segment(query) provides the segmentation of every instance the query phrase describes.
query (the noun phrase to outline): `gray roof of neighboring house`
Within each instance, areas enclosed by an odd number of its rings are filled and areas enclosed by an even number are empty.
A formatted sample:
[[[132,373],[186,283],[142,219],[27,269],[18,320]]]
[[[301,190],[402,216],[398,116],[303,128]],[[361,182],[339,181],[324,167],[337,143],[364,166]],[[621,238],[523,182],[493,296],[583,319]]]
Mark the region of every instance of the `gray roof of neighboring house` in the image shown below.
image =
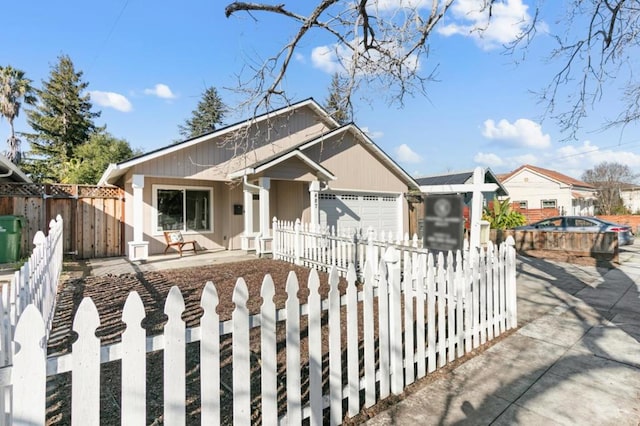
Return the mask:
[[[474,170],[467,171],[464,171],[446,174],[427,176],[415,179],[421,187],[427,186],[450,185],[458,185],[471,184],[473,179]],[[497,195],[504,196],[509,194],[494,173],[488,168],[485,171],[485,183],[494,183],[498,185]]]
[[[7,159],[4,155],[0,155],[0,181],[5,181],[23,183],[32,183],[32,180],[17,166]]]
[[[464,184],[468,182],[473,176],[473,171],[467,171],[453,174],[437,175],[424,177],[415,179],[421,185],[436,185],[459,184]]]

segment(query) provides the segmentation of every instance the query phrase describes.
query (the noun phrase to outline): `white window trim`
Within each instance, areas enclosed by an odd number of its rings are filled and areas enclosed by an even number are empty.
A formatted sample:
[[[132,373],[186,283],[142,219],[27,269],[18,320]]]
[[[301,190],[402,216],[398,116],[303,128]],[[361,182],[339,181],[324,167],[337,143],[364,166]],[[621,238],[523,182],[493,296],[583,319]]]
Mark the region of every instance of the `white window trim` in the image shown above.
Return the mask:
[[[542,201],[541,199],[541,205],[540,203],[541,208],[559,208],[557,199],[543,199]],[[551,207],[544,207],[544,203],[547,202],[553,202],[555,206]]]
[[[158,190],[189,190],[208,191],[210,194],[209,216],[210,214],[210,229],[201,231],[190,231],[182,230],[181,232],[186,235],[196,235],[214,232],[214,223],[213,200],[214,192],[212,187],[192,186],[173,185],[165,184],[152,184],[152,232],[154,236],[163,236],[163,231],[158,231],[158,225],[157,194]]]

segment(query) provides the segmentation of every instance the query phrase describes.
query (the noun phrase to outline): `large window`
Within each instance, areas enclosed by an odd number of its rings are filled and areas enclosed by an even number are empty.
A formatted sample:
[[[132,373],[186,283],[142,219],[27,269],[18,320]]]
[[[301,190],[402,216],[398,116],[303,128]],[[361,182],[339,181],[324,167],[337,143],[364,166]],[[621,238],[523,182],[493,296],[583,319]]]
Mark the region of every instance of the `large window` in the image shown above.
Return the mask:
[[[193,188],[165,187],[154,186],[154,203],[157,213],[157,231],[170,230],[175,230],[199,232],[212,230],[212,214],[211,210],[212,200],[212,190],[204,188]]]
[[[557,206],[557,201],[555,200],[542,200],[541,203],[541,208],[556,208]]]

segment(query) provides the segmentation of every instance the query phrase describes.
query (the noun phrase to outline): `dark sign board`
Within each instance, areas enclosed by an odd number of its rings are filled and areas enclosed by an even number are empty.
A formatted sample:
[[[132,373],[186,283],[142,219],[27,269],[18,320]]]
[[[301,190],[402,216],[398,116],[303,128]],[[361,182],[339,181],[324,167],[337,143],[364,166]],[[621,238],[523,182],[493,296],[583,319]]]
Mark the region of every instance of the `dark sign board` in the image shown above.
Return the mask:
[[[463,213],[463,200],[461,195],[427,195],[425,198],[425,208],[424,231],[423,245],[426,249],[445,251],[462,249],[464,224]]]

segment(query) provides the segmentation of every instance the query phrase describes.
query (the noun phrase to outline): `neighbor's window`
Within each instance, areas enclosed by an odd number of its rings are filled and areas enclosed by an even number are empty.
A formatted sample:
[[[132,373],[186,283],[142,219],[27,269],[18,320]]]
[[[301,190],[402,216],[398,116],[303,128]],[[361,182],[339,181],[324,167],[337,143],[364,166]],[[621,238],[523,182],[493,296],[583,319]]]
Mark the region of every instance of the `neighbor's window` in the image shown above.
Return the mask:
[[[556,200],[542,200],[541,203],[541,207],[544,208],[555,208],[557,207],[557,203]]]
[[[525,209],[525,211],[528,207],[528,202],[526,201],[516,201],[516,204],[517,202],[520,209]]]
[[[211,231],[212,215],[211,209],[212,193],[212,189],[198,188],[158,187],[154,187],[154,205],[157,211],[157,231],[170,230],[193,231],[197,232],[204,231]]]

